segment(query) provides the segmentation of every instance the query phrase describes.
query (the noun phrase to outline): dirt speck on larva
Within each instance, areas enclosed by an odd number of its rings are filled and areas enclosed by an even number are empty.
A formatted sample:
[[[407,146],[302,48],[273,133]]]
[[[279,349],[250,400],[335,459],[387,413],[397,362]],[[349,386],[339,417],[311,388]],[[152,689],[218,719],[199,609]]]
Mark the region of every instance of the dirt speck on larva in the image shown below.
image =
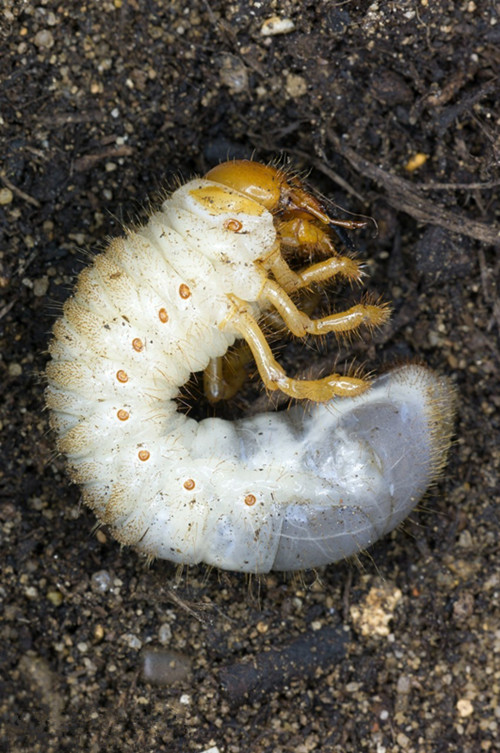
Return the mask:
[[[350,752],[381,750],[495,751],[498,728],[498,641],[500,578],[498,571],[499,364],[498,253],[500,214],[496,124],[500,118],[497,90],[500,17],[491,3],[409,2],[395,10],[392,4],[318,2],[275,6],[239,1],[140,3],[130,0],[37,3],[5,0],[2,24],[0,227],[0,366],[2,373],[0,484],[2,692],[0,696],[0,729],[8,749],[64,753],[78,747],[92,753],[167,750],[171,753],[217,749],[224,753]],[[224,160],[252,156],[262,161],[289,158],[317,189],[347,212],[375,218],[378,227],[357,232],[355,243],[369,273],[369,288],[393,303],[390,325],[366,340],[302,348],[295,342],[280,346],[280,359],[293,374],[326,373],[333,360],[365,363],[368,371],[418,358],[454,379],[459,397],[456,439],[444,476],[409,521],[357,561],[294,577],[275,574],[258,579],[201,568],[179,571],[167,562],[148,563],[115,543],[102,528],[92,533],[93,515],[81,505],[78,487],[69,485],[62,458],[55,455],[43,403],[43,373],[49,330],[78,272],[125,224],[142,222],[165,191]],[[189,670],[175,682],[149,683],[141,673],[142,653],[157,647],[189,660]],[[399,598],[387,608],[387,635],[370,635],[357,630],[351,607],[370,617],[370,597],[384,584]],[[222,415],[251,412],[256,401],[265,399],[252,381]],[[314,665],[315,638],[327,629],[337,660]],[[249,684],[233,703],[225,692],[222,680],[226,669]],[[261,30],[272,15],[293,22],[286,33],[264,36]],[[255,664],[268,672],[253,696],[249,667]],[[193,385],[192,413],[209,409],[198,405]]]

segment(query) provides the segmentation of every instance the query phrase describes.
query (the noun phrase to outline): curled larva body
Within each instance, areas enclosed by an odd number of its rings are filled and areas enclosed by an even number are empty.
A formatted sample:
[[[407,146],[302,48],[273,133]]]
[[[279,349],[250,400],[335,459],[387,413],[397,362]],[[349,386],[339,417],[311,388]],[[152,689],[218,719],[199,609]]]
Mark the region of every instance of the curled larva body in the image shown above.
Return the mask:
[[[81,273],[74,294],[54,328],[46,396],[60,451],[66,454],[72,480],[82,485],[84,500],[119,541],[149,555],[185,564],[204,562],[225,569],[253,572],[316,567],[356,553],[399,524],[417,502],[444,462],[449,440],[453,398],[448,383],[423,367],[406,366],[380,378],[370,387],[364,379],[335,375],[316,381],[290,380],[272,357],[256,318],[273,305],[291,330],[298,336],[356,329],[362,322],[375,325],[387,318],[384,306],[366,303],[319,320],[311,320],[294,306],[288,293],[338,274],[357,280],[360,270],[353,260],[338,255],[296,273],[287,266],[280,249],[313,244],[331,251],[331,243],[321,224],[331,223],[315,199],[277,170],[253,163],[228,163],[176,190],[144,227],[114,242]],[[316,401],[305,410],[300,404],[285,413],[265,414],[232,422],[214,418],[196,421],[177,411],[176,394],[192,373],[205,369],[242,336],[249,344],[266,387]]]

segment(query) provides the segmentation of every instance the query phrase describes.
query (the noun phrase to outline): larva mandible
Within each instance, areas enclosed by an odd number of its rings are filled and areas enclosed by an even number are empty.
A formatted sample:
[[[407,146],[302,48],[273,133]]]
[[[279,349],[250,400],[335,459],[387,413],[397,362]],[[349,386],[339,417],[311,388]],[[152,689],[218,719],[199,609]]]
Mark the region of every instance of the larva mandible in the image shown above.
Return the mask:
[[[47,374],[46,400],[58,438],[58,449],[67,456],[71,478],[83,487],[83,498],[118,540],[146,554],[185,564],[204,562],[225,569],[257,573],[312,568],[355,554],[398,525],[411,511],[444,463],[451,431],[454,395],[447,381],[421,366],[403,366],[374,381],[334,374],[319,380],[293,380],[276,362],[258,322],[260,314],[274,307],[294,335],[354,331],[362,324],[379,325],[388,317],[387,308],[367,302],[314,321],[296,307],[289,294],[335,276],[359,281],[361,269],[355,260],[336,253],[331,237],[332,225],[358,226],[329,218],[319,201],[282,169],[245,160],[222,164],[177,189],[143,227],[115,240],[82,273],[54,328]],[[285,412],[264,414],[231,422],[213,417],[197,422],[178,411],[175,396],[193,372],[219,373],[217,362],[239,337],[248,342],[266,388],[314,402],[305,410],[300,404]],[[296,272],[288,266],[282,251],[288,249],[320,249],[328,258]]]

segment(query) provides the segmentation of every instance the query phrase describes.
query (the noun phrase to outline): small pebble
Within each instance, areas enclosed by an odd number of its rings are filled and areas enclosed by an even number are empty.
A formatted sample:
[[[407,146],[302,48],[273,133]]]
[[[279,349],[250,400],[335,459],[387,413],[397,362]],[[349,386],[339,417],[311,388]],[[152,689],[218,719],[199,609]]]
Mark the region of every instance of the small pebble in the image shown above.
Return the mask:
[[[1,206],[5,206],[9,204],[13,201],[13,192],[8,188],[1,188],[0,191],[0,204]]]
[[[57,607],[61,605],[63,601],[63,596],[60,591],[56,590],[50,590],[47,594],[47,598],[53,605]]]
[[[390,633],[389,625],[393,618],[395,608],[402,598],[402,591],[389,582],[381,582],[380,585],[374,586],[359,604],[352,606],[350,610],[351,617],[356,628],[362,635],[372,637],[377,636],[388,637]]]
[[[428,158],[428,155],[420,152],[412,155],[405,165],[405,170],[409,172],[413,172],[424,165]]]
[[[398,679],[396,688],[398,694],[406,695],[410,693],[411,687],[411,681],[409,677],[405,675],[401,675]]]
[[[39,278],[34,281],[33,288],[33,292],[36,297],[44,297],[48,290],[49,284],[49,280],[47,276],[42,276],[44,277]]]
[[[142,649],[142,642],[137,636],[132,633],[126,633],[121,636],[122,640],[127,644],[129,648],[136,650]]]
[[[91,586],[93,590],[102,593],[106,593],[109,589],[111,585],[111,577],[108,571],[104,570],[100,570],[93,574],[91,578]]]
[[[158,639],[162,645],[168,645],[172,638],[172,631],[170,625],[167,623],[163,623],[160,627],[158,633]]]
[[[22,373],[22,368],[21,364],[14,362],[9,364],[8,371],[10,376],[13,377],[17,377],[21,375]]]
[[[54,37],[52,33],[48,30],[40,30],[35,36],[33,41],[36,46],[41,49],[50,49],[54,44]]]
[[[408,750],[409,747],[411,743],[411,740],[403,733],[398,733],[396,740],[401,750]]]
[[[469,700],[464,698],[457,701],[456,706],[458,713],[460,717],[465,718],[469,716],[473,713],[473,705]]]
[[[247,69],[243,62],[237,56],[230,54],[223,54],[218,60],[220,67],[219,72],[221,83],[229,89],[230,93],[237,94],[242,92],[248,89],[248,76]]]
[[[288,74],[286,78],[286,91],[289,96],[294,99],[304,95],[307,91],[307,83],[305,79],[301,76],[293,74]]]
[[[295,29],[295,26],[292,20],[288,18],[281,18],[277,16],[273,16],[265,21],[260,29],[260,33],[264,36],[274,36],[289,33]]]

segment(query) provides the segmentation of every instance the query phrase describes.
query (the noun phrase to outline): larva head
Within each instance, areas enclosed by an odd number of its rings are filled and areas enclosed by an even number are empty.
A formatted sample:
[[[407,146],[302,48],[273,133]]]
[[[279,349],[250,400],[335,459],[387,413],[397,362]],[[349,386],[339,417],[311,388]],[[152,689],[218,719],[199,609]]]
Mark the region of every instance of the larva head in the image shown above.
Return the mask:
[[[211,170],[206,174],[205,178],[229,187],[247,196],[263,206],[269,211],[274,214],[291,211],[295,214],[303,211],[305,216],[312,216],[326,224],[330,224],[331,220],[322,208],[318,200],[306,191],[298,179],[290,179],[284,170],[271,166],[248,160],[237,160],[222,163]]]

